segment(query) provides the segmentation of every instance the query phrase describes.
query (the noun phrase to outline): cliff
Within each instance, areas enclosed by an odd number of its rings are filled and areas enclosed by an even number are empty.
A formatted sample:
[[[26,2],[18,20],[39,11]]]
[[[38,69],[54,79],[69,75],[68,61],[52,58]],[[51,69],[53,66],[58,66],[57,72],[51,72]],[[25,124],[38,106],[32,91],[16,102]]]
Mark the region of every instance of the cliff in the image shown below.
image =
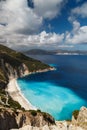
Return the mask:
[[[0,106],[0,130],[87,130],[87,108],[83,107],[81,108],[77,117],[76,119],[74,116],[74,114],[71,121],[55,121],[53,117],[50,115],[46,113],[41,112],[40,110],[34,111],[35,110],[26,111],[20,110],[9,108],[4,107]]]
[[[19,130],[17,129],[22,130],[87,130],[87,108],[83,107],[82,107],[80,111],[75,111],[73,114],[72,121],[55,121],[53,117],[50,115],[39,110],[35,111],[33,110],[29,111],[25,111],[18,102],[14,101],[5,91],[5,88],[11,78],[16,78],[24,76],[31,73],[37,72],[41,72],[50,70],[55,69],[37,60],[30,58],[19,52],[17,52],[8,48],[4,46],[0,45],[0,130]]]
[[[17,52],[9,48],[2,45],[0,45],[0,87],[5,87],[9,80],[9,78],[16,78],[24,76],[30,73],[35,72],[44,71],[52,69],[52,67],[49,67],[51,66],[45,64],[38,60],[36,60],[26,56],[23,54],[19,52]]]
[[[34,111],[25,111],[18,102],[14,101],[6,91],[5,93],[5,88],[6,88],[8,83],[10,79],[15,78],[21,77],[26,75],[29,74],[37,72],[41,72],[46,71],[54,69],[48,65],[45,64],[40,61],[36,60],[26,56],[23,54],[19,52],[17,52],[9,48],[2,45],[0,45],[0,130],[10,130],[12,128],[19,128],[24,126],[27,125],[40,127],[40,126],[53,124],[55,123],[53,118],[48,114],[40,112]],[[21,112],[18,112],[19,111]]]
[[[27,126],[28,125],[34,127],[41,127],[46,125],[48,126],[55,125],[55,121],[54,120],[49,114],[45,113],[42,112],[38,110],[39,111],[33,111],[35,110],[28,111],[14,110],[10,108],[0,107],[0,130],[9,130],[13,128],[16,129]]]
[[[81,127],[83,128],[81,129],[87,130],[87,108],[86,107],[82,107],[78,113],[77,116],[77,117],[76,119],[74,115],[72,118],[72,120],[73,124],[77,125]]]

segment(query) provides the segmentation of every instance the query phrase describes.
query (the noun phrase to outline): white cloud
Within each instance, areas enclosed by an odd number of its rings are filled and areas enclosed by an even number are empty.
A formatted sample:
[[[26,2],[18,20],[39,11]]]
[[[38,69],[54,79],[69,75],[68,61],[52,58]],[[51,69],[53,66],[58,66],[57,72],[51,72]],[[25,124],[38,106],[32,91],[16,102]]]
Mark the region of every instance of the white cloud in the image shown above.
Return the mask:
[[[87,2],[86,2],[80,6],[77,7],[73,9],[72,8],[71,15],[68,19],[70,21],[73,26],[73,28],[71,32],[66,32],[66,35],[65,38],[66,36],[65,41],[66,43],[75,44],[87,44],[87,26],[81,26],[79,22],[76,20],[79,15],[81,18],[86,18],[87,16]]]
[[[21,48],[21,46],[25,46],[25,48],[26,49],[32,48],[35,47],[33,48],[37,47],[49,49],[51,48],[53,49],[58,48],[58,44],[59,46],[60,42],[61,44],[64,38],[64,34],[59,34],[61,35],[54,33],[47,33],[44,31],[40,33],[35,35],[27,35],[19,34],[21,35],[16,34],[8,35],[4,35],[4,38],[2,35],[0,38],[0,42],[7,45],[7,46],[12,47],[16,49],[24,49],[24,48]]]
[[[52,45],[59,43],[61,43],[64,37],[64,34],[58,35],[60,34],[52,33],[47,33],[44,31],[42,32],[38,35],[32,35],[28,37],[28,41],[34,43],[38,44],[37,43],[39,44],[37,45],[42,45],[47,44],[51,45],[54,44]]]
[[[42,21],[43,21],[42,17],[38,16],[32,9],[28,7],[27,2],[27,0],[8,0],[5,2],[0,2],[1,7],[0,14],[0,23],[4,23],[8,25],[5,28],[5,32],[12,31],[10,32],[26,33],[31,33],[37,31],[40,26],[42,25]]]
[[[16,48],[16,49],[21,48],[21,46],[26,48],[24,49],[27,49],[35,47],[35,46],[38,47],[54,48],[58,46],[58,44],[62,43],[62,42],[64,38],[64,34],[48,33],[45,31],[40,32],[42,33],[36,34],[39,30],[40,28],[43,24],[44,19],[51,19],[55,17],[60,14],[61,9],[67,0],[45,0],[47,1],[41,0],[33,0],[34,4],[34,8],[32,8],[28,7],[27,2],[27,0],[7,0],[3,2],[0,2],[0,43],[1,43],[10,47]],[[50,31],[51,30],[51,26],[49,26]]]
[[[38,15],[43,17],[44,18],[52,19],[53,18],[60,14],[61,9],[66,2],[66,0],[45,0],[47,1],[43,0],[33,0],[35,8],[34,9],[35,11]]]
[[[73,21],[73,29],[72,33],[74,34],[78,33],[78,31],[80,28],[80,23],[77,21]]]
[[[87,17],[87,2],[86,2],[80,6],[77,7],[72,10],[72,15],[82,16],[80,17],[85,18]]]
[[[74,21],[73,24],[73,30],[71,32],[67,32],[66,35],[66,43],[75,44],[87,44],[87,26],[80,26],[80,23],[76,21]]]
[[[62,2],[65,0],[45,0],[47,1],[41,0],[33,0],[34,4],[34,8],[33,9],[29,8],[27,4],[27,0],[7,0],[4,2],[0,2],[0,23],[2,23],[6,24],[5,31],[4,31],[5,33],[9,32],[24,33],[24,34],[26,33],[30,34],[32,33],[36,33],[42,25],[43,23],[44,18],[49,18],[49,19],[53,18],[58,14],[60,14],[60,11],[63,5]]]

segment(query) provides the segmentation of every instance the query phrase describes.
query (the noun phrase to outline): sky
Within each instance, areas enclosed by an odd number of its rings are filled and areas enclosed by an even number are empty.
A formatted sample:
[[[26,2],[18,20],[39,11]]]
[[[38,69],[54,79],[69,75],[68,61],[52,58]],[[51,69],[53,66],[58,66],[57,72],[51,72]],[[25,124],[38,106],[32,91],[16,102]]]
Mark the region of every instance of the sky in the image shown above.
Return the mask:
[[[2,44],[12,48],[16,50],[23,51],[31,49],[37,49],[56,50],[60,49],[69,50],[80,50],[84,51],[87,50],[87,0],[37,0],[0,0],[0,44]]]

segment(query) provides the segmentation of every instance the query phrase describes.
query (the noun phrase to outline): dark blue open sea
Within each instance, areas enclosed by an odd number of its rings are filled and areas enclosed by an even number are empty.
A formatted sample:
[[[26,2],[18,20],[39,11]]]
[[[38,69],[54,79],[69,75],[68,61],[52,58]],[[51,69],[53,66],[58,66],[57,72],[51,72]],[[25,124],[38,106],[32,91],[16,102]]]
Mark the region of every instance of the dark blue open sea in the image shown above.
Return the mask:
[[[32,57],[40,60],[55,67],[57,69],[54,71],[52,71],[34,74],[28,76],[20,79],[18,79],[18,83],[25,97],[35,106],[43,111],[50,113],[56,120],[60,120],[71,119],[72,112],[75,110],[80,109],[81,106],[87,106],[87,56],[81,55],[76,55],[78,56],[72,55],[55,55],[57,56],[51,55],[38,55],[36,56],[32,56]]]

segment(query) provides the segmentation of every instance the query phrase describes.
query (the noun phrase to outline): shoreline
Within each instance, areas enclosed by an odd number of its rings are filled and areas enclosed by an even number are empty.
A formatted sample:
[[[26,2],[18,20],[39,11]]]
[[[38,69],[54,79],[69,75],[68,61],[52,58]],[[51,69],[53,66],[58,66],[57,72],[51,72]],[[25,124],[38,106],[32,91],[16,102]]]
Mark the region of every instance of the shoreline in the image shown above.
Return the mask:
[[[20,88],[17,83],[17,79],[13,78],[12,79],[11,78],[9,82],[6,90],[14,101],[17,101],[21,106],[22,107],[26,110],[37,110],[24,96],[20,89]]]
[[[26,110],[37,110],[37,108],[30,103],[23,94],[17,82],[17,78],[11,76],[10,78],[9,76],[9,82],[7,86],[6,90],[14,101],[17,101],[21,106],[22,107]],[[53,67],[48,68],[50,69],[39,70],[35,72],[26,73],[21,77],[25,77],[25,76],[37,73],[40,73],[50,71],[57,70]]]

